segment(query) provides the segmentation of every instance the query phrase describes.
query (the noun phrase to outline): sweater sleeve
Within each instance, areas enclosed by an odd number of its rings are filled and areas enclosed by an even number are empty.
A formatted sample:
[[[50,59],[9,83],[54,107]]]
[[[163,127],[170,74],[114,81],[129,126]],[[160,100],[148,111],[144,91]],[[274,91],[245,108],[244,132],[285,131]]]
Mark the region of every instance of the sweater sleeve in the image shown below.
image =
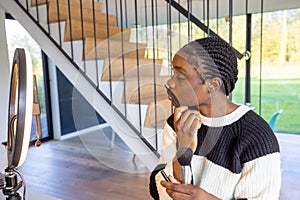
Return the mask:
[[[151,196],[156,200],[171,200],[171,199],[168,195],[165,190],[160,184],[160,182],[164,179],[160,172],[163,168],[164,169],[167,175],[173,175],[172,162],[174,157],[176,153],[176,140],[175,133],[171,127],[167,124],[164,128],[162,143],[162,147],[160,159],[159,163],[156,168],[155,168],[151,174],[150,179],[150,183],[149,187]]]
[[[238,143],[240,151],[239,158],[242,165],[241,176],[235,188],[234,195],[235,199],[246,198],[249,200],[275,200],[279,198],[281,183],[280,149],[276,136],[267,123],[258,115],[251,111],[249,111],[244,119],[242,126],[242,134]]]
[[[279,199],[280,188],[281,184],[281,179],[280,156],[280,152],[269,154],[264,156],[248,162],[244,164],[243,169],[241,173],[241,177],[237,185],[235,190],[234,197],[236,199],[261,200],[270,200],[270,199],[274,200]]]

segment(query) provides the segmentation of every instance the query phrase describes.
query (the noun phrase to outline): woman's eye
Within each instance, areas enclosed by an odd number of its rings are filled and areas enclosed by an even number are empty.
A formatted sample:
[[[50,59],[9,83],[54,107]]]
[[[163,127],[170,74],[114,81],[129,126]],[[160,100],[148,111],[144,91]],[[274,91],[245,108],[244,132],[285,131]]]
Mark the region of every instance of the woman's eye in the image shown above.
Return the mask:
[[[178,80],[185,80],[185,76],[175,71],[174,70],[174,74]]]
[[[177,78],[179,80],[186,80],[185,76],[178,72],[172,68],[171,67],[171,72],[173,75],[172,76]]]
[[[177,79],[181,80],[185,80],[185,77],[182,75],[176,75]]]

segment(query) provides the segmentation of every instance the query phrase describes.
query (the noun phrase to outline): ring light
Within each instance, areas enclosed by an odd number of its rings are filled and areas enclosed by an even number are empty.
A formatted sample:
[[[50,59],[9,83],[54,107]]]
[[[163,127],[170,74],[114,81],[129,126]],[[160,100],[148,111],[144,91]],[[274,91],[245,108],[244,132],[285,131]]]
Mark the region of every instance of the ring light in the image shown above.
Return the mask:
[[[31,61],[26,66],[26,58],[30,60],[29,57],[25,57],[25,50],[17,48],[15,51],[12,68],[10,88],[9,104],[8,133],[8,141],[7,154],[8,168],[12,168],[21,166],[25,160],[27,154],[31,131],[32,114],[33,94],[33,87],[32,72]]]
[[[31,61],[30,57],[25,55],[25,49],[16,48],[13,60],[11,76],[9,100],[8,121],[7,162],[7,167],[5,170],[5,186],[3,189],[3,193],[8,196],[6,200],[19,200],[22,198],[17,192],[24,184],[23,199],[25,199],[26,186],[22,174],[16,169],[24,163],[28,150],[31,131],[33,99],[33,79]],[[22,182],[18,182],[16,173],[22,178]]]

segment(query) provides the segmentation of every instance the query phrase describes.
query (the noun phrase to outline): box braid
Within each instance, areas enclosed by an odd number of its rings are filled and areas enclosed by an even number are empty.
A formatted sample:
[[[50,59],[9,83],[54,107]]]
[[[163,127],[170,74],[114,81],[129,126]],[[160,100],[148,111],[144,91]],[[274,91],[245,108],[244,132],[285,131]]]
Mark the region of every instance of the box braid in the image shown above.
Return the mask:
[[[217,77],[221,79],[223,83],[222,88],[223,92],[228,96],[233,90],[236,82],[238,78],[237,59],[234,51],[232,47],[226,42],[222,39],[217,37],[208,37],[193,41],[187,44],[180,49],[177,54],[183,53],[188,62],[196,67],[196,69],[202,66],[204,73],[200,75],[204,83],[206,79],[209,79]]]

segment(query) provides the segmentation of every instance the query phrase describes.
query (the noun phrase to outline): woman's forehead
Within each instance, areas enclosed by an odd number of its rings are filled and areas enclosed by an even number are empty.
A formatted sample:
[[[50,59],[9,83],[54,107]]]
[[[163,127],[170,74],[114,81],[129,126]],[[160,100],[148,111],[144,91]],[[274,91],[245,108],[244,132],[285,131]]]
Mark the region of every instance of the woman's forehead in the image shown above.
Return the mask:
[[[184,54],[176,54],[173,59],[172,63],[173,69],[175,69],[179,71],[198,71],[198,72],[202,71],[202,67],[198,67],[192,63],[189,62],[188,55]]]

